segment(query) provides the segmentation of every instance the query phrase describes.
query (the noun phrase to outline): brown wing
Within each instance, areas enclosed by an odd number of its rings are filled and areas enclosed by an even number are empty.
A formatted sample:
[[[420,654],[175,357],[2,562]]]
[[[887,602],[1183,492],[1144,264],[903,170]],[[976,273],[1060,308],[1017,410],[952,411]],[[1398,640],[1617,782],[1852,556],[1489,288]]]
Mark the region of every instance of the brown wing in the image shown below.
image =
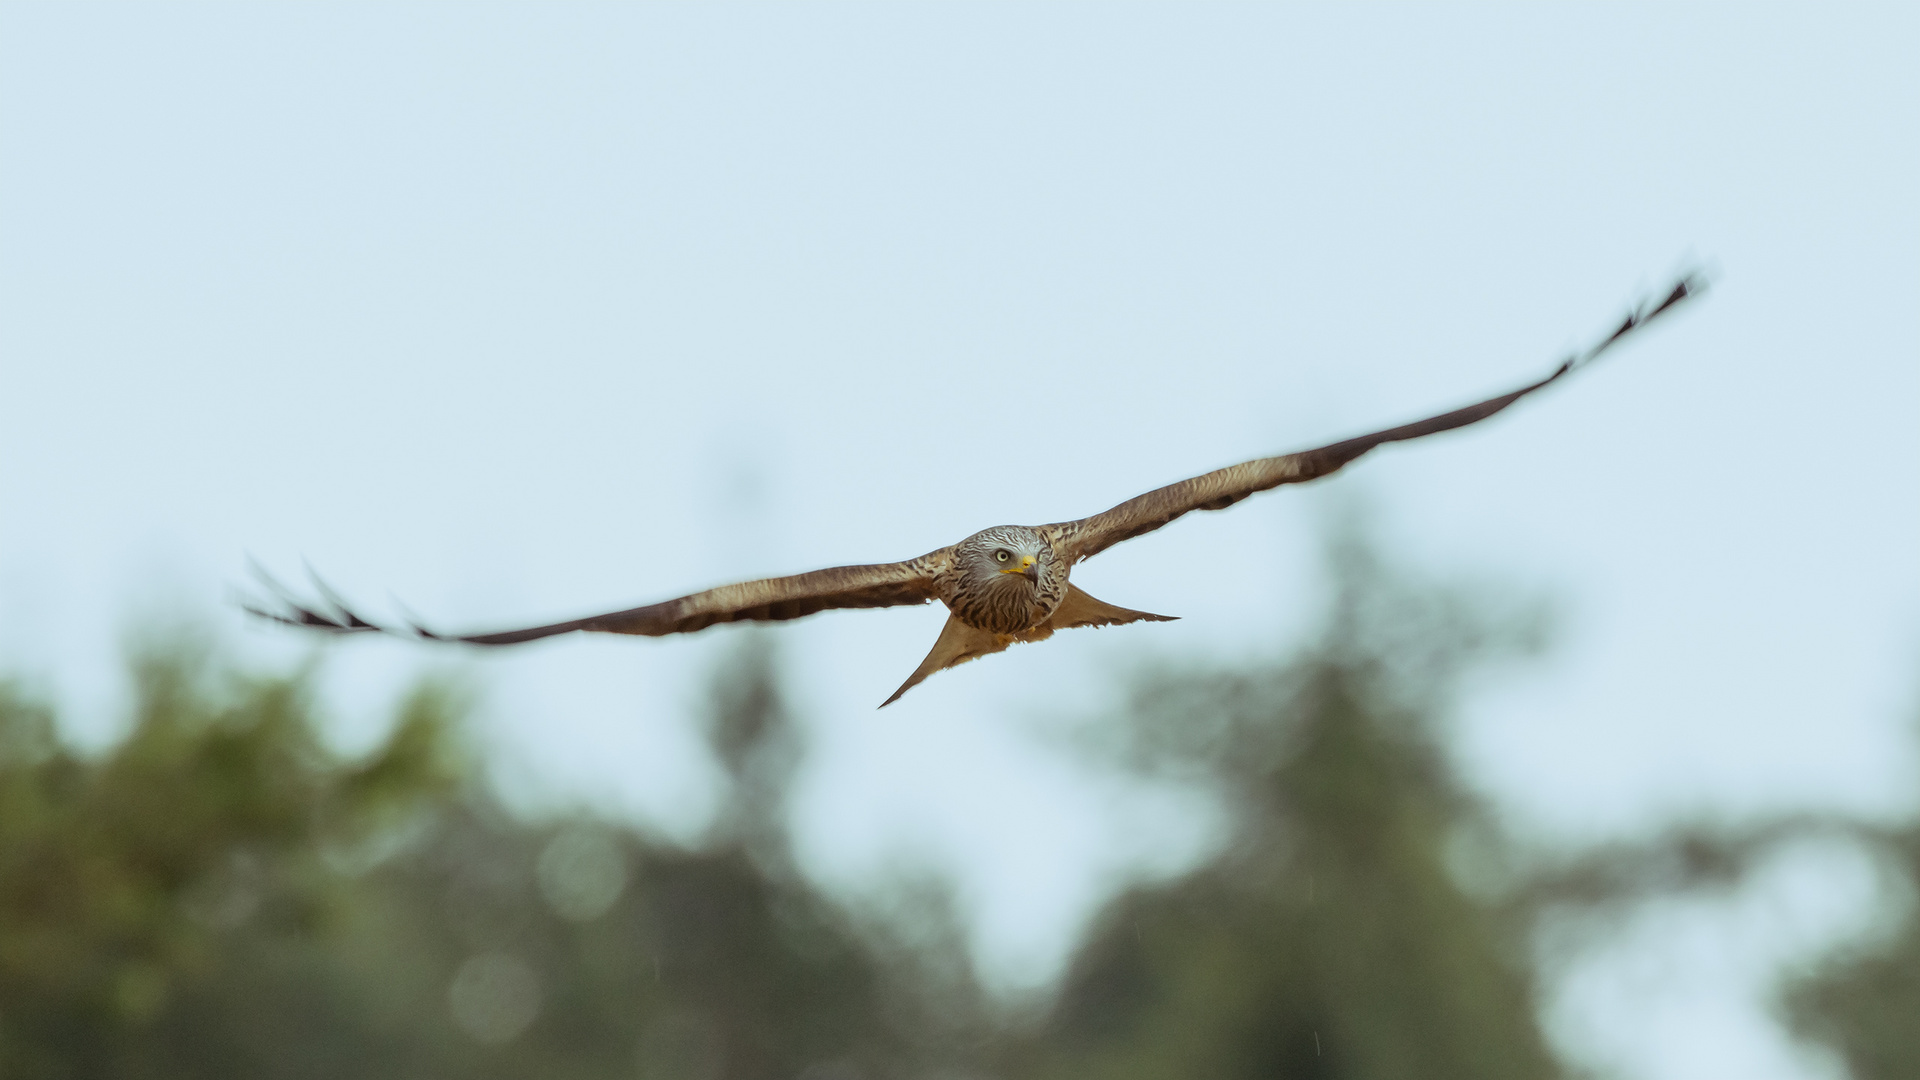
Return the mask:
[[[1586,351],[1569,358],[1545,378],[1504,395],[1420,421],[1296,453],[1246,462],[1182,481],[1139,496],[1091,517],[1041,527],[1072,562],[1088,558],[1115,544],[1158,529],[1192,510],[1220,510],[1252,494],[1285,484],[1303,482],[1326,476],[1383,443],[1409,440],[1469,425],[1494,415],[1525,396],[1587,364],[1625,336],[1706,287],[1705,278],[1692,273],[1681,280],[1660,301],[1644,303],[1631,312],[1611,334]]]
[[[485,645],[508,645],[575,631],[588,631],[655,636],[697,631],[718,622],[790,620],[832,608],[872,608],[925,603],[935,596],[934,579],[950,556],[947,548],[906,562],[829,568],[792,576],[732,584],[646,606],[547,625],[481,634],[448,635],[413,626],[410,633],[427,638]],[[326,605],[302,603],[268,578],[266,582],[279,595],[281,611],[246,604],[248,612],[277,622],[335,633],[378,632],[405,633],[409,631],[378,626],[353,613],[322,585],[318,585]]]

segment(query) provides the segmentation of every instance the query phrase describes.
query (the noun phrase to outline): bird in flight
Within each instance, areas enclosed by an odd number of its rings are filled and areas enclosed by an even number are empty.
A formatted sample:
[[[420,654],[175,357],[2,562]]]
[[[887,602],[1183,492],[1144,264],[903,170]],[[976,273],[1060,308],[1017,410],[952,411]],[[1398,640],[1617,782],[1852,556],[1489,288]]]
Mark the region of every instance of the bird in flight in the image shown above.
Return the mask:
[[[1426,419],[1294,453],[1248,461],[1150,491],[1088,518],[1036,526],[1004,525],[985,529],[954,544],[902,562],[837,567],[720,587],[640,607],[535,627],[464,635],[441,634],[416,625],[400,629],[379,626],[359,617],[322,585],[320,605],[299,600],[261,574],[280,599],[274,607],[246,605],[248,612],[277,622],[337,634],[380,632],[487,646],[510,645],[577,631],[653,636],[693,632],[721,622],[790,620],[830,609],[888,607],[942,601],[950,614],[929,655],[881,706],[885,707],[937,671],[1069,628],[1172,620],[1167,616],[1121,608],[1096,599],[1070,582],[1072,567],[1118,543],[1158,529],[1194,510],[1221,510],[1257,492],[1327,476],[1381,444],[1411,440],[1477,423],[1592,361],[1618,342],[1705,288],[1705,277],[1688,273],[1662,297],[1639,304],[1603,340],[1561,362],[1549,375],[1511,392]]]

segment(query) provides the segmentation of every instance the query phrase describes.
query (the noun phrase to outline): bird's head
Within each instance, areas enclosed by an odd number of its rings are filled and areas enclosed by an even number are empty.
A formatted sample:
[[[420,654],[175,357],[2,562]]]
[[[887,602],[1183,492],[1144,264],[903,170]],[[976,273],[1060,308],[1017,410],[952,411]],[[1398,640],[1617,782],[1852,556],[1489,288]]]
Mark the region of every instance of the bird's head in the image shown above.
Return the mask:
[[[1036,586],[1054,556],[1051,549],[1037,531],[1023,526],[999,526],[974,534],[959,545],[958,552],[969,574],[1001,587],[1019,584],[1029,587]]]

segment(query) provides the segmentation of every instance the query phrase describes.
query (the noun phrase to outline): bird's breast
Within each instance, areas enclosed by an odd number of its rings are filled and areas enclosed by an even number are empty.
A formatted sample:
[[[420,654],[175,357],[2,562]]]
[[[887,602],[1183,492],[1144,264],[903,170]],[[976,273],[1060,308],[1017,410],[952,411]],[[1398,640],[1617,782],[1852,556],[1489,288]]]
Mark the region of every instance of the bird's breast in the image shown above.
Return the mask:
[[[1065,599],[1068,587],[1066,570],[1056,562],[1043,563],[1038,582],[1015,575],[993,574],[989,577],[954,579],[941,597],[953,615],[971,626],[998,634],[1019,634],[1046,623]]]

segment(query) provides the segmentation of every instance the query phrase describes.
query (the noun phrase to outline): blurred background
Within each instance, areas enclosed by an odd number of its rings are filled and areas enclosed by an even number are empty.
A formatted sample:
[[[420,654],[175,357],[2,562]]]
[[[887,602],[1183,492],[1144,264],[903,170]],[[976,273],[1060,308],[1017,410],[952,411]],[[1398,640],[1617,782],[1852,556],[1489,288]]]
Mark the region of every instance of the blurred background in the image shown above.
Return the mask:
[[[0,1073],[19,1076],[1262,1077],[1908,1078],[1920,1074],[1920,663],[1920,199],[1920,19],[1907,7],[1415,8],[9,5],[0,19]],[[314,568],[372,614],[477,630],[572,617],[756,576],[913,556],[992,524],[1074,518],[1193,473],[1426,415],[1530,380],[1686,266],[1705,263],[1715,288],[1570,383],[1472,430],[1378,452],[1329,481],[1185,520],[1079,568],[1090,593],[1183,621],[1070,634],[944,673],[876,712],[933,641],[942,611],[847,612],[661,640],[564,638],[486,654],[389,639],[320,641],[242,617],[251,559],[290,582]]]

